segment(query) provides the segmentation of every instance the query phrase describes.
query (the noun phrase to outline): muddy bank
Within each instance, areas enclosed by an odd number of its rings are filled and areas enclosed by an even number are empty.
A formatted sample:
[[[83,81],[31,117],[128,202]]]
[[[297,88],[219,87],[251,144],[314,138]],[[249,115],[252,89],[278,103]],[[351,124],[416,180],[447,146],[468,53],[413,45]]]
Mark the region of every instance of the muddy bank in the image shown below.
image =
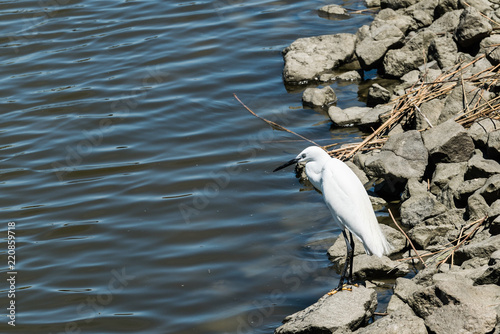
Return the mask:
[[[328,111],[333,126],[357,126],[374,134],[362,144],[343,149],[332,149],[331,154],[346,161],[364,183],[376,180],[375,191],[382,200],[400,200],[400,207],[397,219],[407,232],[407,239],[395,225],[383,226],[384,232],[396,249],[388,257],[378,258],[365,255],[358,244],[354,262],[354,271],[358,280],[397,277],[386,316],[371,322],[377,303],[376,293],[371,284],[331,296],[324,296],[311,306],[286,318],[276,333],[434,333],[468,332],[473,333],[500,333],[500,162],[500,91],[498,69],[500,62],[500,35],[496,35],[500,22],[500,2],[483,0],[469,1],[412,0],[404,1],[380,0],[381,7],[370,26],[362,26],[356,34],[327,35],[298,39],[283,51],[285,62],[283,77],[286,85],[309,85],[303,96],[304,105]],[[328,82],[339,80],[362,80],[365,71],[377,69],[380,77],[398,79],[396,85],[373,84],[368,90],[366,100],[367,106],[342,109],[335,106],[336,97]],[[328,249],[328,255],[336,266],[341,267],[345,251],[342,239]],[[322,18],[344,19],[350,15],[348,11],[337,6],[328,6],[320,11]],[[413,279],[403,278],[415,261],[422,268]],[[411,254],[403,260],[402,253]]]

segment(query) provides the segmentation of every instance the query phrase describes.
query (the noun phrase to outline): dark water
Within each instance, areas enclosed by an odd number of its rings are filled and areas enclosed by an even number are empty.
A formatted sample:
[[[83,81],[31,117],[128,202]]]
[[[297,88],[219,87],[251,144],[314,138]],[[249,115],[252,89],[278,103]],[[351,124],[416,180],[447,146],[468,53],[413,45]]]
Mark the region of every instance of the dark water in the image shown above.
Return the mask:
[[[287,93],[281,80],[282,62],[281,50],[297,38],[330,33],[353,32],[372,17],[359,15],[344,21],[329,21],[318,17],[316,10],[327,1],[246,1],[230,0],[177,2],[155,1],[53,1],[1,1],[1,115],[0,142],[1,226],[1,333],[271,333],[285,316],[313,302],[337,283],[338,276],[330,267],[325,252],[338,233],[319,194],[300,185],[291,171],[272,174],[272,169],[308,145],[286,133],[276,131],[245,111],[232,96],[234,92],[254,111],[322,143],[352,141],[361,135],[354,129],[332,130],[327,115],[301,108],[301,93]],[[7,235],[8,223],[15,222],[15,298],[8,297]],[[357,85],[334,85],[342,107],[357,105]],[[16,327],[8,326],[9,302],[15,301]],[[344,2],[345,7],[363,9],[362,1]]]

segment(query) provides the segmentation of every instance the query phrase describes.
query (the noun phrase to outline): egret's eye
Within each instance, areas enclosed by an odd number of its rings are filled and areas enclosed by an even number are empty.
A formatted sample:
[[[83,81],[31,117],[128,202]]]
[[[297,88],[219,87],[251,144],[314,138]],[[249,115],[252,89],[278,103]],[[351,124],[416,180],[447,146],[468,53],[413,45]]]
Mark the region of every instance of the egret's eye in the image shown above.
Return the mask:
[[[301,156],[301,158],[305,158],[306,156],[306,154],[304,152]]]

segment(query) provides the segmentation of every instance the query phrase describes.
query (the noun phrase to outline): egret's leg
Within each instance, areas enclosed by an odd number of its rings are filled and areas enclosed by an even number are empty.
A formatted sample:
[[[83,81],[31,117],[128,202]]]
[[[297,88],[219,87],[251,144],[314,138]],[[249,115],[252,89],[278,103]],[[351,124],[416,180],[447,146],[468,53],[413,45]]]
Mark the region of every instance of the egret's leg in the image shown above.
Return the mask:
[[[353,283],[353,262],[355,245],[352,233],[349,230],[350,240],[350,245],[351,247],[350,251],[351,251],[350,257],[349,272],[348,281],[347,279],[348,284],[352,285]]]
[[[343,235],[346,243],[347,251],[345,263],[342,271],[338,286],[333,290],[329,293],[330,295],[342,290],[344,286],[344,282],[346,277],[348,268],[350,264],[352,261],[351,259],[353,255],[353,252],[351,244],[348,238],[347,234],[344,229],[342,232]]]

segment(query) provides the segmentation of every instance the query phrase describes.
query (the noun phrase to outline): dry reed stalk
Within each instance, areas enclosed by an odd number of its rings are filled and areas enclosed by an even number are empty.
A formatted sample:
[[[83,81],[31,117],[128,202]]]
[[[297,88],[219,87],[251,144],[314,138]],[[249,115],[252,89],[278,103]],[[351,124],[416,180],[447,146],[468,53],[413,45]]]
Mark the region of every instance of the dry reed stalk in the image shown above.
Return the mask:
[[[396,221],[390,209],[388,209],[388,211],[393,221],[398,228],[403,234],[411,246],[415,253],[418,257],[421,262],[424,266],[424,267],[428,267],[427,266],[418,252],[410,239],[404,231],[399,225]]]

